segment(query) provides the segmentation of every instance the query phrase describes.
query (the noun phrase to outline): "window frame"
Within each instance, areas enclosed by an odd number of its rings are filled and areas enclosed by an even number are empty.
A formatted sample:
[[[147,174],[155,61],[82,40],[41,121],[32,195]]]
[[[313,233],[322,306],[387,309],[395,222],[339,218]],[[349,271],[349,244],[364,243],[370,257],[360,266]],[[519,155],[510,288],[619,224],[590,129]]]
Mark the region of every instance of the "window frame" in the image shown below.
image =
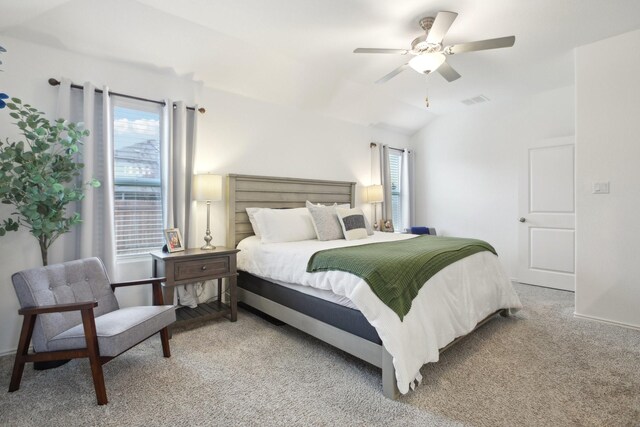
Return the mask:
[[[163,214],[166,201],[163,194],[162,152],[164,144],[163,132],[165,121],[162,106],[150,101],[134,100],[112,94],[111,107],[111,130],[113,137],[113,146],[110,154],[113,160],[113,177],[114,181],[112,197],[114,202],[114,220],[117,220],[116,215],[116,200],[117,188],[128,187],[138,187],[157,188],[160,201],[160,213]],[[158,167],[159,179],[137,177],[119,178],[116,173],[116,139],[115,124],[117,119],[116,114],[116,108],[124,108],[158,115]],[[163,243],[156,247],[145,248],[145,252],[131,253],[118,253],[118,225],[114,223],[116,261],[130,261],[142,258],[147,258],[150,252],[162,249]],[[164,220],[161,215],[161,225],[158,232],[164,242]]]
[[[390,202],[391,204],[392,219],[394,230],[400,232],[402,227],[402,218],[403,214],[402,209],[402,196],[403,192],[402,185],[402,160],[403,150],[388,147],[388,158],[390,182],[389,182],[391,198]],[[392,156],[397,158],[397,186],[396,190],[392,189],[394,184],[392,170]],[[394,218],[394,197],[397,197],[397,211],[398,217]]]

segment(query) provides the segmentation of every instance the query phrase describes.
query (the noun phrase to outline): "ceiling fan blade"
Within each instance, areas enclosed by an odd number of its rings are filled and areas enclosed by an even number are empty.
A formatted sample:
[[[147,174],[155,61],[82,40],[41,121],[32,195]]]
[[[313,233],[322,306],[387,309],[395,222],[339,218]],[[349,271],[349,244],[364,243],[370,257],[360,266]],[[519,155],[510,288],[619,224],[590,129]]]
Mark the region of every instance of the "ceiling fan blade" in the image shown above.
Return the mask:
[[[408,50],[404,49],[395,49],[373,48],[358,48],[353,51],[353,53],[372,53],[395,54],[399,54],[404,55],[408,53]]]
[[[453,12],[441,11],[437,15],[431,28],[426,39],[426,43],[435,44],[441,43],[446,34],[456,18],[458,14]]]
[[[401,72],[405,70],[408,66],[408,64],[404,64],[399,67],[395,69],[375,82],[375,84],[379,84],[387,82],[389,80],[394,77]]]
[[[444,62],[438,67],[436,71],[440,73],[448,82],[451,82],[461,77],[461,75],[446,62]]]
[[[515,44],[515,36],[507,36],[509,37],[504,37],[460,44],[449,46],[443,51],[448,54],[457,54],[466,52],[511,47]]]

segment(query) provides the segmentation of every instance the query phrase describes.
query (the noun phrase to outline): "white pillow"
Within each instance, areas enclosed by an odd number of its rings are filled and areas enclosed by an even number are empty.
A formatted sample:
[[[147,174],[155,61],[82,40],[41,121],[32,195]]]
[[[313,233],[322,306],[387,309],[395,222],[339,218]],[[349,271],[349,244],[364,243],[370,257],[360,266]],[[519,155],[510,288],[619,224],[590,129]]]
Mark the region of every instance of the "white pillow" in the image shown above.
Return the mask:
[[[255,213],[256,213],[261,210],[267,208],[245,208],[246,211],[253,229],[255,235],[260,238],[261,236],[260,232],[259,227],[255,219]]]
[[[347,209],[335,208],[346,240],[353,240],[367,238],[368,235],[365,223],[365,216],[360,208]]]
[[[255,220],[260,231],[262,243],[269,243],[286,242],[317,239],[311,216],[306,208],[282,209],[261,209],[254,214]]]

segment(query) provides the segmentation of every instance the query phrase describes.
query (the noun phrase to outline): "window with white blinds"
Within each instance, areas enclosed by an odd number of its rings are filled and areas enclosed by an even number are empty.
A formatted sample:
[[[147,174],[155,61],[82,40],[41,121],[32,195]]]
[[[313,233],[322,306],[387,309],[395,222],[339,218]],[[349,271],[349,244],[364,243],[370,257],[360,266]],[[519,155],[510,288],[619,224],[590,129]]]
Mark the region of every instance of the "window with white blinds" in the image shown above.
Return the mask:
[[[388,152],[389,160],[390,180],[391,190],[392,219],[394,227],[399,230],[402,223],[402,209],[401,194],[402,190],[401,185],[401,178],[402,152],[403,151],[389,148]]]
[[[114,195],[116,251],[118,257],[142,254],[161,248],[164,243],[162,213],[160,144],[161,106],[150,102],[125,100],[121,98],[113,97],[114,172]]]

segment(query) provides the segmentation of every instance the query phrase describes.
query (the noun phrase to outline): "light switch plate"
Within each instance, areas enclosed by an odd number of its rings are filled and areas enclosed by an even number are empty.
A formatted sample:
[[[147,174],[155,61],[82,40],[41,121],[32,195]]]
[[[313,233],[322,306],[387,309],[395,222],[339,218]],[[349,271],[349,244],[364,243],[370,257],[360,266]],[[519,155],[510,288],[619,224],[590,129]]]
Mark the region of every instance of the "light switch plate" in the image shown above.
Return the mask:
[[[609,186],[609,182],[599,182],[597,183],[593,183],[593,188],[592,193],[595,194],[609,194],[610,191]]]

